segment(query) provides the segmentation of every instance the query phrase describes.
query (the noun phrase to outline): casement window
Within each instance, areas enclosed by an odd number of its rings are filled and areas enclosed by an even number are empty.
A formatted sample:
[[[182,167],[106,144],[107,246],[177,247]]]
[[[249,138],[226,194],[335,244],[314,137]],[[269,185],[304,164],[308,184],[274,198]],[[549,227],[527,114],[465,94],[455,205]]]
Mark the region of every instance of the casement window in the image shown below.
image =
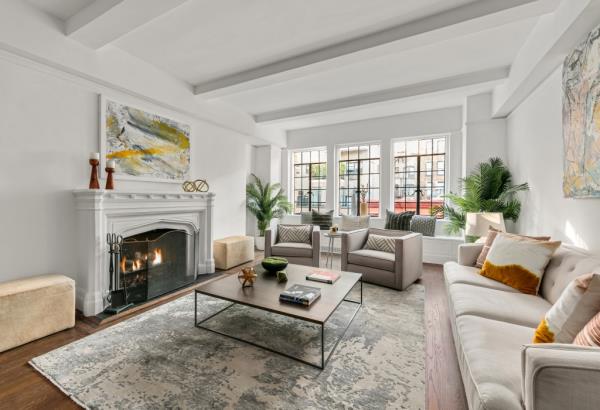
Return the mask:
[[[380,203],[380,144],[359,144],[338,147],[338,172],[339,184],[338,211],[340,215],[358,215],[359,211],[359,203],[361,200],[361,190],[365,197],[365,200],[368,204],[368,213],[372,216],[379,217]]]
[[[316,148],[292,152],[292,185],[294,212],[296,214],[313,210],[319,211],[324,210],[326,205],[327,171],[327,149]]]
[[[398,141],[393,143],[394,166],[394,212],[414,211],[419,215],[431,215],[434,208],[443,205],[446,185],[446,150],[447,142],[444,136],[432,137]],[[443,217],[442,213],[438,213],[438,217]]]

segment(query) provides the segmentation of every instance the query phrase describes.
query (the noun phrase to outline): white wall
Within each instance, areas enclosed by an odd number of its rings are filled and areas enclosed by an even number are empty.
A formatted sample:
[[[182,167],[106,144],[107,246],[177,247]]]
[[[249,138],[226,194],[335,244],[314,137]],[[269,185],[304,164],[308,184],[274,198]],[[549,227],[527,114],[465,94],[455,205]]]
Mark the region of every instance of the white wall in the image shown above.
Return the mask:
[[[208,179],[211,191],[216,192],[214,238],[244,233],[246,220],[244,203],[246,178],[250,170],[250,146],[246,137],[234,131],[154,105],[149,102],[81,78],[51,69],[41,68],[19,57],[13,59],[0,54],[0,225],[1,229],[0,264],[0,281],[37,274],[56,272],[75,277],[76,259],[72,254],[75,249],[75,219],[72,189],[88,187],[89,175],[88,153],[99,151],[99,117],[98,94],[103,93],[119,101],[189,122],[192,127],[192,162],[191,177]],[[116,189],[138,189],[146,191],[180,191],[181,185],[116,181]]]
[[[561,81],[562,69],[558,69],[508,117],[508,155],[510,168],[513,173],[515,182],[529,182],[530,192],[520,195],[523,199],[523,209],[517,226],[518,232],[530,234],[550,234],[553,238],[591,250],[600,250],[600,199],[565,199],[562,190],[563,166],[562,115],[562,96]]]
[[[335,164],[336,145],[357,142],[371,142],[379,141],[381,145],[381,191],[382,215],[387,209],[392,209],[393,195],[391,176],[392,172],[392,141],[397,138],[416,137],[444,133],[450,134],[450,151],[448,155],[448,161],[447,178],[450,190],[456,192],[458,188],[458,181],[461,176],[461,145],[462,137],[461,133],[463,117],[461,106],[443,109],[344,123],[290,131],[288,133],[288,150],[282,151],[282,183],[288,185],[289,154],[290,150],[313,147],[321,147],[326,146],[328,150],[328,164]],[[327,209],[334,209],[334,190],[336,186],[334,169],[330,169],[327,179]]]

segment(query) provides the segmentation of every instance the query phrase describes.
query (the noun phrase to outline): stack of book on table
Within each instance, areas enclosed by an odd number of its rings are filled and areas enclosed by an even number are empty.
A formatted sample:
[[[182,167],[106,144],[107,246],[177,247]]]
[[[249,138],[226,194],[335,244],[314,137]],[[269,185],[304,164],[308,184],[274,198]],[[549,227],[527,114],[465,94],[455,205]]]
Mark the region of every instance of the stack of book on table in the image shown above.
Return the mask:
[[[320,297],[321,293],[319,288],[308,286],[295,284],[281,293],[279,298],[282,302],[298,304],[302,305],[307,306],[311,305],[314,301]]]
[[[306,280],[316,281],[319,282],[331,284],[335,283],[340,277],[340,273],[332,271],[320,269],[316,269],[311,273],[306,275]]]

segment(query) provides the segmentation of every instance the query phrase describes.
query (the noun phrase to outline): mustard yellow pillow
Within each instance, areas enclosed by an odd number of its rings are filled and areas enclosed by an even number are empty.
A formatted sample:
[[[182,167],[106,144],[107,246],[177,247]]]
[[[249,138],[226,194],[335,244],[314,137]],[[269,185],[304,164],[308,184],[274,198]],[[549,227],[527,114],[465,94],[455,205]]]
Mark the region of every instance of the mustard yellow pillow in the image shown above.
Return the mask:
[[[490,248],[486,259],[480,272],[481,275],[505,284],[527,294],[537,294],[544,271],[553,254],[560,245],[560,241],[551,242],[537,240],[521,236],[503,233],[498,233]]]
[[[565,289],[557,301],[546,314],[537,328],[534,336],[533,343],[572,343],[578,334],[594,316],[600,309],[600,274],[587,274],[574,279]]]

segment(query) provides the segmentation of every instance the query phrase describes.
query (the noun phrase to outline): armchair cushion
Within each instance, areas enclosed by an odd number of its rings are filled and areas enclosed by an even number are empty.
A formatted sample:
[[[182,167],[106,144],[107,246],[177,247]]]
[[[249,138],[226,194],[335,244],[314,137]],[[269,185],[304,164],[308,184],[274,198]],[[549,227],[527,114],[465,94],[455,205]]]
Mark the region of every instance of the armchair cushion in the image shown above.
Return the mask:
[[[343,231],[352,231],[360,229],[365,229],[369,227],[370,215],[364,216],[354,216],[342,215],[340,230]]]
[[[278,238],[277,242],[286,243],[302,243],[310,245],[311,243],[312,229],[312,225],[288,225],[280,224],[278,227]]]
[[[312,247],[310,244],[294,242],[279,242],[272,246],[271,249],[272,255],[276,256],[301,257],[312,257]]]
[[[394,271],[395,255],[392,253],[375,250],[365,249],[355,251],[348,253],[348,262],[355,265],[371,267],[377,269],[385,270],[390,272]]]

